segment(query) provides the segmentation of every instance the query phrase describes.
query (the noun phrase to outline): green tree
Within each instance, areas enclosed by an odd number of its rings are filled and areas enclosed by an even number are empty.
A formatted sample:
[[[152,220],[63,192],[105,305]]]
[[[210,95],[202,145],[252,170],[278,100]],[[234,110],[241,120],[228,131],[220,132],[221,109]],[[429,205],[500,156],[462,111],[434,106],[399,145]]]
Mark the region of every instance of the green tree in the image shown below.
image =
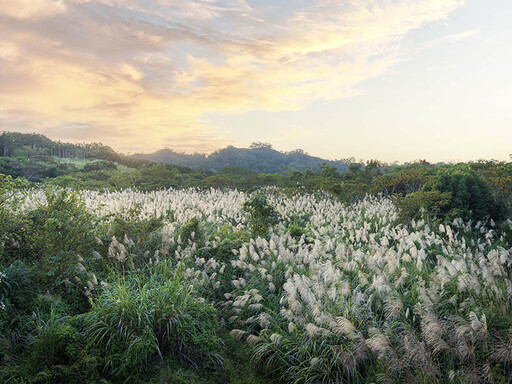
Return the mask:
[[[262,237],[267,235],[270,226],[277,224],[279,217],[278,213],[268,202],[266,197],[262,195],[257,195],[245,202],[243,207],[249,216],[249,224],[253,237]]]
[[[449,192],[429,191],[419,191],[408,194],[404,197],[399,195],[395,195],[394,201],[400,212],[400,219],[405,222],[408,222],[412,220],[423,219],[430,225],[435,218],[439,216],[442,211],[449,203],[451,199],[451,195]]]
[[[439,171],[424,186],[423,191],[436,191],[442,193],[450,193],[450,201],[440,209],[440,216],[449,219],[460,217],[467,220],[470,219],[476,220],[489,219],[500,220],[506,217],[506,209],[504,204],[493,195],[489,187],[476,172],[472,170],[466,165],[453,168],[445,169]]]

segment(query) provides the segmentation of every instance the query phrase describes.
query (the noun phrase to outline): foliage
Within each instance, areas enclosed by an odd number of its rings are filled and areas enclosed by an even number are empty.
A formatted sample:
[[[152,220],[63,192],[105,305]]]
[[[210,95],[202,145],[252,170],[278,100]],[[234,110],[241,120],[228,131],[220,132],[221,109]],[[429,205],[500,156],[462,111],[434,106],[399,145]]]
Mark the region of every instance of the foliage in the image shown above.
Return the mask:
[[[148,235],[158,231],[163,225],[164,219],[172,219],[172,212],[166,212],[160,215],[156,215],[145,218],[140,218],[140,206],[131,207],[127,212],[113,214],[109,217],[104,217],[104,225],[107,227],[103,230],[106,236],[111,237],[113,236],[119,239],[122,239],[126,236],[128,236],[137,243],[140,244],[149,237]]]
[[[422,164],[414,165],[414,166],[401,169],[400,168],[393,170],[388,174],[383,175],[377,178],[375,182],[375,188],[383,192],[385,195],[390,196],[395,194],[406,195],[412,193],[419,192],[429,179],[429,171],[428,167]]]
[[[466,167],[455,167],[457,168],[442,170],[436,173],[423,188],[424,191],[437,191],[440,193],[450,193],[450,199],[448,203],[440,207],[440,213],[442,217],[453,220],[455,218],[460,217],[466,220],[471,219],[478,221],[489,218],[496,220],[502,220],[505,216],[505,205],[494,197],[489,187],[476,172]]]
[[[182,242],[188,243],[189,242],[194,243],[194,242],[200,245],[202,244],[204,237],[203,230],[201,227],[201,223],[197,217],[193,217],[182,226],[179,231],[179,236]]]
[[[120,382],[233,383],[432,382],[489,383],[509,382],[512,376],[510,279],[512,222],[505,219],[511,199],[510,163],[488,162],[436,166],[423,162],[390,167],[373,160],[364,164],[351,160],[346,173],[329,163],[307,170],[289,168],[270,175],[232,166],[216,172],[165,164],[141,163],[128,167],[106,149],[75,159],[55,158],[54,148],[63,156],[75,156],[82,147],[59,146],[33,138],[13,136],[15,142],[0,148],[9,152],[0,162],[19,174],[34,172],[38,181],[53,165],[66,164],[60,176],[46,178],[44,186],[0,175],[0,329],[0,382],[38,383],[115,383]],[[228,164],[235,155],[248,162],[252,155],[232,148],[216,156]],[[278,157],[269,146],[259,144],[249,151]],[[305,153],[297,151],[289,154],[304,160]],[[53,186],[75,186],[76,191]]]
[[[308,233],[307,229],[302,227],[297,224],[293,223],[288,227],[288,231],[291,237],[292,237],[297,241],[299,241],[303,236],[305,237]]]
[[[266,197],[262,195],[257,195],[244,203],[243,207],[249,216],[249,225],[253,237],[263,237],[267,235],[270,227],[278,223],[279,216],[278,212],[270,205],[269,205]]]
[[[1,271],[0,288],[0,300],[4,309],[6,305],[12,305],[20,308],[27,304],[28,304],[24,299],[34,291],[33,280],[32,282],[33,272],[28,265],[19,260],[7,266]]]
[[[413,220],[418,220],[423,219],[429,224],[439,216],[444,208],[451,202],[451,192],[427,191],[417,191],[419,192],[408,193],[405,197],[397,196],[395,199],[395,203],[400,211],[400,220],[403,222],[409,222]]]
[[[478,173],[491,189],[497,199],[502,201],[507,204],[508,209],[510,209],[512,204],[512,163],[499,162],[493,161],[481,161],[470,164],[471,169]]]
[[[130,377],[144,371],[153,359],[169,354],[179,361],[197,367],[208,362],[218,363],[219,340],[216,334],[215,310],[210,306],[199,301],[179,267],[164,280],[160,276],[154,275],[147,280],[132,276],[109,287],[94,301],[92,310],[85,315],[84,320],[85,335],[89,341],[89,348],[92,354],[98,356],[105,372],[113,377]]]
[[[85,253],[88,249],[91,239],[91,235],[88,230],[89,224],[93,219],[92,215],[87,210],[85,204],[78,194],[64,190],[57,191],[46,190],[46,203],[30,213],[30,218],[33,222],[34,230],[38,231],[36,237],[42,236],[39,246],[41,253],[45,256],[54,254],[56,250],[61,250],[68,253]]]
[[[0,174],[0,261],[3,256],[6,243],[10,241],[10,237],[11,216],[8,207],[8,201],[10,201],[13,206],[17,203],[17,199],[13,196],[17,190],[28,187],[28,183],[23,179],[14,179],[8,175]]]
[[[50,367],[56,365],[68,364],[73,353],[74,344],[78,336],[77,331],[69,323],[69,318],[65,316],[59,316],[52,306],[48,319],[43,319],[36,317],[37,334],[29,345],[32,356],[31,361],[34,365],[33,367],[36,372],[46,366]]]

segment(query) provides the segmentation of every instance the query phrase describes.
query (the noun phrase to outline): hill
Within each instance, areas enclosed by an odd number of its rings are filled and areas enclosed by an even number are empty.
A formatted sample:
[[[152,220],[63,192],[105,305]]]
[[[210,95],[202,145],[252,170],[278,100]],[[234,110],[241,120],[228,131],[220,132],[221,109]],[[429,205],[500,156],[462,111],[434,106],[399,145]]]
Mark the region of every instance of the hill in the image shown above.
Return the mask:
[[[23,177],[30,181],[39,181],[45,178],[52,178],[69,174],[79,171],[90,171],[102,169],[116,169],[120,166],[135,168],[150,162],[149,161],[136,159],[116,152],[111,148],[100,143],[81,143],[77,144],[67,143],[52,140],[43,135],[34,133],[2,132],[0,136],[0,173],[14,177]]]
[[[52,140],[43,135],[34,133],[2,132],[0,136],[0,157],[7,158],[41,158],[49,157],[67,159],[76,159],[103,160],[115,162],[131,167],[136,167],[149,161],[189,167],[196,169],[219,171],[227,167],[235,167],[247,169],[255,173],[284,173],[289,170],[297,170],[303,172],[307,170],[318,172],[322,170],[322,164],[333,167],[339,172],[346,172],[351,161],[345,160],[332,161],[309,155],[300,149],[289,152],[283,152],[273,149],[270,144],[262,143],[253,143],[250,148],[239,148],[231,146],[218,150],[209,155],[201,154],[184,154],[168,149],[164,149],[148,154],[140,153],[128,156],[116,152],[111,148],[100,143],[81,143],[77,144],[67,143]]]
[[[65,159],[91,159],[111,161],[120,163],[129,166],[137,166],[144,162],[116,152],[111,147],[98,143],[80,143],[76,144],[54,141],[43,135],[34,133],[2,132],[0,135],[0,157],[46,157],[50,156]]]
[[[179,165],[195,168],[200,168],[219,171],[227,167],[238,167],[250,170],[256,173],[283,173],[291,169],[300,171],[302,172],[309,169],[317,172],[321,170],[321,163],[335,168],[339,172],[344,172],[348,169],[349,161],[334,161],[323,159],[319,157],[312,156],[301,150],[297,150],[289,152],[283,152],[273,149],[271,145],[262,143],[255,143],[249,148],[239,148],[231,146],[221,149],[209,155],[201,154],[187,154],[179,153],[170,149],[164,149],[148,154],[133,154],[134,158]]]

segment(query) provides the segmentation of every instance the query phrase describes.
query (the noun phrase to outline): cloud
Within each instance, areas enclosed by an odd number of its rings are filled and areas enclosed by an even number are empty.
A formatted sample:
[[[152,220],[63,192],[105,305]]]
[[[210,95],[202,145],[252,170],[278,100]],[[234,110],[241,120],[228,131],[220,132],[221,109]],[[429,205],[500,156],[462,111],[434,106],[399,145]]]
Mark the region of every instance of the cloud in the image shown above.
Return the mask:
[[[333,0],[279,2],[270,7],[243,0],[165,0],[141,1],[91,0],[85,1],[18,0],[0,4],[0,102],[0,119],[9,129],[26,130],[26,124],[36,130],[65,139],[104,141],[119,150],[132,151],[147,150],[170,145],[183,150],[212,150],[224,143],[217,129],[205,125],[201,117],[207,113],[239,113],[255,109],[268,111],[299,110],[313,101],[351,97],[360,93],[356,86],[363,81],[384,73],[401,58],[400,39],[412,30],[446,17],[464,3],[456,0],[354,0],[341,2]],[[465,36],[446,37],[449,42]]]
[[[459,41],[476,35],[480,33],[480,28],[475,28],[465,31],[453,34],[436,39],[428,41],[424,44],[424,48],[429,48],[445,44],[453,44]]]
[[[14,1],[3,1],[0,5],[0,13],[15,20],[34,18],[43,18],[55,14],[60,14],[66,11],[66,7],[63,1],[31,0],[18,0]]]

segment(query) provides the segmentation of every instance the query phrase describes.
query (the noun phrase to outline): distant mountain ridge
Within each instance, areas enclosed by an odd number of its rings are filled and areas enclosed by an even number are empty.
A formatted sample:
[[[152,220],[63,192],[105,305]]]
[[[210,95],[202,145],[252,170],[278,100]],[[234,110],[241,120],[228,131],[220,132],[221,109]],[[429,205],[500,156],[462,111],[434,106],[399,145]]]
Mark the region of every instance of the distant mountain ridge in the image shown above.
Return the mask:
[[[184,154],[168,149],[164,149],[148,154],[136,154],[129,156],[117,152],[108,146],[98,143],[84,143],[74,144],[51,140],[42,134],[11,132],[0,132],[0,159],[6,162],[8,158],[31,158],[36,156],[43,157],[53,156],[63,158],[95,159],[116,162],[131,167],[137,167],[151,161],[211,171],[220,171],[227,167],[238,167],[257,173],[284,173],[290,170],[297,170],[302,172],[309,170],[316,172],[322,170],[322,164],[333,167],[340,172],[345,172],[352,159],[334,161],[312,156],[300,149],[289,152],[283,152],[273,149],[271,145],[266,143],[254,143],[248,148],[239,148],[231,146],[218,150],[209,155],[201,154]]]
[[[335,161],[323,159],[319,157],[312,156],[299,149],[291,152],[283,152],[273,149],[270,144],[259,143],[255,143],[249,148],[239,148],[231,146],[218,150],[209,155],[201,154],[185,154],[179,153],[170,149],[164,149],[148,154],[142,154],[140,153],[132,155],[134,158],[185,166],[193,168],[198,168],[219,171],[228,166],[235,167],[245,168],[257,173],[261,172],[266,173],[283,173],[289,170],[297,170],[302,172],[309,169],[315,171],[321,170],[321,164],[334,167],[338,172],[345,172],[348,168],[350,160],[343,160]]]
[[[25,133],[4,131],[0,133],[0,158],[19,157],[23,157],[27,158],[31,157],[40,156],[46,157],[53,156],[60,158],[91,159],[105,160],[119,163],[127,166],[134,167],[144,164],[145,162],[117,152],[110,147],[98,142],[88,143],[79,143],[75,144],[53,140],[41,134],[33,133]]]

